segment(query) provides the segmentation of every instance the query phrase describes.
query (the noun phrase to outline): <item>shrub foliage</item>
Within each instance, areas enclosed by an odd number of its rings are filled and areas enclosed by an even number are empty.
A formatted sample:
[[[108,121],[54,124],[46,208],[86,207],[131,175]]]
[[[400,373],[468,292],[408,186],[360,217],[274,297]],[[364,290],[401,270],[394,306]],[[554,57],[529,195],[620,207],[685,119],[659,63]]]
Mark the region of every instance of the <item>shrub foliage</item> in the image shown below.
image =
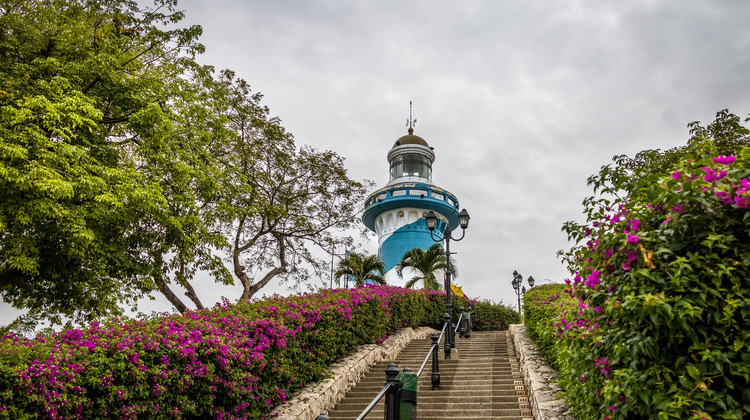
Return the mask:
[[[558,356],[561,349],[561,341],[555,331],[553,324],[557,319],[567,311],[574,311],[576,306],[575,300],[570,297],[564,284],[547,284],[528,289],[524,296],[524,321],[528,336],[534,340],[550,365],[559,370],[564,366],[560,365],[561,360]]]
[[[520,323],[520,316],[517,312],[501,304],[497,304],[487,300],[481,301],[472,301],[472,322],[474,331],[489,331],[506,330],[509,324],[513,324]]]
[[[587,224],[567,223],[564,229],[578,243],[565,256],[573,277],[569,293],[577,301],[562,308],[543,304],[538,316],[531,310],[532,332],[546,315],[555,316],[551,326],[562,341],[556,362],[560,370],[560,379],[575,415],[582,419],[603,419],[676,418],[680,419],[743,418],[750,412],[750,240],[750,148],[739,148],[735,156],[722,155],[710,140],[694,138],[667,172],[655,172],[639,167],[631,174],[621,166],[607,166],[588,181],[599,194],[584,201]],[[546,346],[547,335],[540,333]]]
[[[377,286],[356,289],[325,291],[312,295],[269,299],[248,304],[231,305],[226,302],[212,309],[122,322],[115,319],[102,324],[94,323],[85,329],[71,329],[30,339],[11,334],[0,341],[0,418],[25,419],[44,417],[60,419],[77,418],[242,418],[257,419],[267,417],[273,408],[307,383],[325,378],[331,363],[361,344],[378,342],[401,328],[427,325],[439,328],[443,321],[445,295],[441,292]],[[470,301],[458,297],[454,302],[468,306]],[[481,325],[486,322],[479,316],[475,321]]]

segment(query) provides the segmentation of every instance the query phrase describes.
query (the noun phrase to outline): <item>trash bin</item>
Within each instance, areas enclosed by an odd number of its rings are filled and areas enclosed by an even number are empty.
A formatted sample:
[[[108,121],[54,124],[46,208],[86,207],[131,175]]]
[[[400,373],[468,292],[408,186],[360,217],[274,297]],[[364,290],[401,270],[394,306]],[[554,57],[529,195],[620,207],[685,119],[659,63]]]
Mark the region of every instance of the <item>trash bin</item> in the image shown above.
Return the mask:
[[[416,420],[416,415],[417,393],[418,378],[416,374],[411,372],[409,368],[405,368],[404,371],[398,373],[397,378],[402,381],[402,387],[400,395],[400,399],[399,410],[400,420]]]

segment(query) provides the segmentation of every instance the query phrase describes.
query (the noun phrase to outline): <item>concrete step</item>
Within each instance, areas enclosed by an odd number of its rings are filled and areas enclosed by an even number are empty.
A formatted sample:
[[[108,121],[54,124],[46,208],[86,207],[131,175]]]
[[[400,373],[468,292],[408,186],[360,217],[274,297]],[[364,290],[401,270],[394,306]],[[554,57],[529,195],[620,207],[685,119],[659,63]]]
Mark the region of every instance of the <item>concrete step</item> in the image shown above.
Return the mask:
[[[486,333],[473,333],[470,339],[456,338],[457,358],[445,360],[441,342],[439,352],[440,390],[432,390],[431,379],[431,359],[427,363],[418,383],[417,407],[418,419],[440,419],[449,418],[472,419],[503,419],[526,420],[531,418],[516,359],[510,346],[509,335],[505,332],[490,332]],[[332,419],[355,419],[385,386],[385,370],[390,361],[376,363],[362,379],[328,415]],[[415,340],[404,348],[395,361],[399,370],[409,367],[415,374],[427,355],[432,342],[428,339]],[[367,419],[382,419],[384,415],[384,401],[380,401],[369,415]]]
[[[417,411],[418,419],[422,420],[427,419],[460,419],[464,420],[469,419],[505,419],[522,420],[526,418],[519,409],[485,408],[469,409],[461,409],[457,410],[439,406],[432,408],[421,407],[418,405]],[[355,410],[342,410],[340,411],[335,411],[328,415],[331,420],[350,420],[355,419],[360,415],[361,411]],[[373,419],[382,420],[384,417],[384,411],[382,407],[378,407],[370,412],[365,418],[369,420]]]

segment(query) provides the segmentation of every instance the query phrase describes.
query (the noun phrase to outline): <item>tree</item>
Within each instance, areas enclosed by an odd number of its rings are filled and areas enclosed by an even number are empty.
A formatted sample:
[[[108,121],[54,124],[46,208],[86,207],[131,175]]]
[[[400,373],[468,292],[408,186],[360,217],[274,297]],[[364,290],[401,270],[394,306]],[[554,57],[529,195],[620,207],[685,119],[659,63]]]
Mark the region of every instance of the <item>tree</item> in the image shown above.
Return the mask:
[[[244,289],[239,301],[246,301],[274,278],[303,282],[311,278],[311,271],[321,277],[328,265],[312,251],[316,248],[324,252],[338,245],[350,245],[351,237],[335,237],[334,233],[359,227],[358,213],[366,193],[373,183],[353,181],[347,174],[342,157],[331,151],[319,151],[309,147],[297,147],[291,134],[285,131],[278,118],[270,118],[268,109],[260,105],[261,94],[250,94],[250,88],[244,80],[235,78],[233,72],[222,72],[220,83],[229,103],[228,111],[229,126],[236,134],[228,144],[219,144],[213,152],[228,170],[225,202],[211,210],[214,224],[229,238],[233,271]]]
[[[358,287],[371,282],[382,285],[387,284],[384,278],[385,272],[385,265],[376,255],[366,255],[358,253],[351,253],[339,261],[337,270],[334,275],[337,277],[344,276],[348,276],[354,281],[356,286]]]
[[[28,313],[16,326],[46,318],[57,324],[66,318],[81,323],[122,312],[121,306],[160,291],[180,312],[204,306],[191,282],[198,270],[208,271],[217,283],[234,284],[233,271],[244,287],[240,300],[246,300],[275,277],[309,279],[308,268],[322,272],[325,264],[313,255],[310,244],[326,249],[351,239],[334,237],[334,233],[356,226],[359,204],[369,186],[349,179],[338,154],[296,147],[292,137],[259,101],[263,98],[229,70],[216,75],[212,67],[198,65],[193,58],[204,49],[197,41],[201,27],[174,28],[184,14],[174,10],[175,0],[156,0],[153,8],[127,0],[0,0],[0,263],[0,297]],[[221,257],[228,253],[233,264],[230,272]],[[183,301],[176,290],[183,290],[189,302]]]
[[[27,321],[47,318],[58,324],[64,316],[80,322],[120,312],[120,302],[132,303],[154,290],[166,290],[171,275],[180,283],[198,268],[221,270],[209,249],[223,246],[224,238],[207,230],[199,217],[200,199],[210,187],[209,176],[219,171],[204,147],[211,139],[188,127],[179,114],[187,103],[195,103],[194,91],[186,88],[195,74],[203,71],[191,58],[204,48],[197,42],[200,26],[165,30],[159,28],[179,21],[184,15],[173,10],[174,0],[157,0],[151,9],[126,0],[90,1],[81,0],[23,1],[1,0],[0,11],[0,139],[0,296],[15,307],[28,309]]]
[[[446,261],[445,252],[441,243],[437,243],[424,250],[418,247],[406,252],[395,268],[398,275],[403,278],[403,269],[410,268],[419,273],[407,282],[405,287],[409,288],[413,288],[417,283],[422,282],[423,288],[433,290],[438,290],[440,285],[435,276],[435,272],[446,269]],[[451,260],[451,274],[457,277],[457,270],[455,265]]]

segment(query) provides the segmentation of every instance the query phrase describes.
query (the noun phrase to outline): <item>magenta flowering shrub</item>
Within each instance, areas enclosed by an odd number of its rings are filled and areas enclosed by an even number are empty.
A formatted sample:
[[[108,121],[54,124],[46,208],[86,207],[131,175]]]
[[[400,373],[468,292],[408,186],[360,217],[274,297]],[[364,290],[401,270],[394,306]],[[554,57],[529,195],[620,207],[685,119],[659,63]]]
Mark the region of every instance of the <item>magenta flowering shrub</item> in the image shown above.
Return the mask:
[[[565,255],[572,275],[567,292],[575,301],[554,316],[550,325],[559,342],[556,363],[560,370],[560,382],[577,417],[581,419],[643,419],[647,418],[704,419],[745,419],[750,411],[750,197],[750,149],[744,148],[735,156],[719,155],[711,142],[695,142],[690,145],[689,156],[665,173],[636,172],[637,181],[623,193],[624,186],[633,179],[620,167],[606,167],[589,181],[601,195],[584,200],[587,224],[567,223],[564,229],[578,244]]]
[[[221,304],[209,310],[123,322],[116,320],[29,339],[9,334],[0,343],[0,418],[22,419],[27,418],[71,419],[76,418],[191,418],[258,419],[267,417],[271,410],[308,382],[325,378],[331,363],[359,345],[375,342],[406,326],[442,325],[444,293],[378,286],[357,289],[326,291],[317,294],[285,298],[277,297],[244,305]]]
[[[545,284],[526,291],[523,304],[524,310],[524,323],[528,336],[537,343],[540,350],[552,367],[558,370],[562,368],[560,355],[562,342],[559,338],[553,325],[560,319],[564,319],[564,315],[569,312],[580,312],[577,301],[570,297],[566,284]]]

